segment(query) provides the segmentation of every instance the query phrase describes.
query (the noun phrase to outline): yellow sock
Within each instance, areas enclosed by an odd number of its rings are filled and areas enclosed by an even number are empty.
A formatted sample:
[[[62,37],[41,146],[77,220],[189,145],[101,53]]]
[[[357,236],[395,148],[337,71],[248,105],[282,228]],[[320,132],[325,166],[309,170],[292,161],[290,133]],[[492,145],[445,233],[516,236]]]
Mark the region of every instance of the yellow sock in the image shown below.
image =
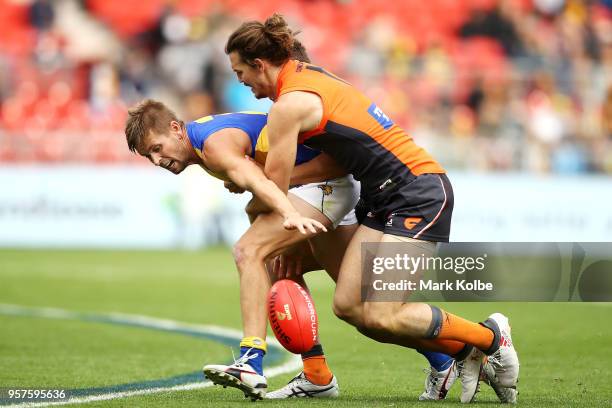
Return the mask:
[[[263,350],[265,354],[267,351],[267,344],[265,340],[261,338],[255,336],[251,336],[249,337],[245,337],[241,340],[240,345],[240,347],[254,348],[262,350]]]

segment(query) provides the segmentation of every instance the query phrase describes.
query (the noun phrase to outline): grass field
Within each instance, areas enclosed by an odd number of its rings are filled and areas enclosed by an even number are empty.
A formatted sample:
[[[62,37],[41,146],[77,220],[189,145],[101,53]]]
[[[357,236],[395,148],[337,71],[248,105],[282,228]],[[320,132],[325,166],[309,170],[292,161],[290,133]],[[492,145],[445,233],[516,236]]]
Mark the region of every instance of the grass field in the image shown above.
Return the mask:
[[[188,378],[198,381],[202,364],[231,362],[230,341],[217,338],[205,338],[184,329],[183,333],[149,328],[108,318],[113,313],[140,315],[187,323],[213,325],[240,329],[237,276],[228,249],[220,248],[197,252],[33,251],[0,251],[0,303],[5,305],[0,311],[0,387],[29,388],[59,388],[91,392],[128,389],[130,384],[148,384],[153,387]],[[612,406],[610,305],[570,303],[453,303],[442,305],[449,310],[477,321],[495,311],[503,311],[511,317],[514,338],[521,360],[519,404],[523,406]],[[321,324],[321,337],[329,362],[341,384],[341,398],[333,401],[318,400],[262,401],[265,406],[429,406],[416,400],[423,388],[425,360],[411,350],[375,343],[334,317],[331,308],[333,285],[323,273],[311,273],[308,279],[317,307]],[[122,407],[129,406],[168,407],[235,406],[248,403],[237,389],[210,388],[165,392],[90,403],[86,406]],[[7,313],[7,304],[27,307],[61,309],[70,319],[23,313]],[[484,384],[477,406],[496,402],[495,394]],[[270,389],[278,388],[291,378],[293,372],[270,378]],[[269,356],[269,365],[280,364],[292,356],[284,352]],[[459,383],[442,405],[458,405]]]

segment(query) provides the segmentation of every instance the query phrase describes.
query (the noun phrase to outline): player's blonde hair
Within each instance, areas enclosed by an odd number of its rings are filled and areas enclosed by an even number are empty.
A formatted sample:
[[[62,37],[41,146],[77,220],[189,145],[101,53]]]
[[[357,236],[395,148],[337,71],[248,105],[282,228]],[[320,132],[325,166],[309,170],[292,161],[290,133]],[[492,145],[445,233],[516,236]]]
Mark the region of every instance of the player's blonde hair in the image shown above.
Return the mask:
[[[275,13],[263,23],[256,21],[249,21],[244,23],[230,35],[225,47],[226,54],[236,51],[244,62],[252,66],[254,65],[254,60],[258,58],[266,60],[277,66],[281,65],[288,60],[292,58],[305,62],[311,62],[304,47],[295,37],[300,31],[293,32],[288,26],[282,15]]]
[[[128,110],[128,116],[125,127],[125,134],[130,151],[135,152],[141,144],[144,138],[152,131],[158,134],[162,134],[168,131],[171,122],[175,121],[183,126],[183,122],[179,120],[174,112],[161,102],[151,99],[145,99],[132,108]]]

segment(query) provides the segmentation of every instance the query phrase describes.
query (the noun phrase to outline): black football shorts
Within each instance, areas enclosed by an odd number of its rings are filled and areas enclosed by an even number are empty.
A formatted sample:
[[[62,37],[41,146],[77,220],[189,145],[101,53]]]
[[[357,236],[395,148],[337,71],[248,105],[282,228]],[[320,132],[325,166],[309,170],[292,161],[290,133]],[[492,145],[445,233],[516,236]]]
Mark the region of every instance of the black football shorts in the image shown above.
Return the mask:
[[[436,242],[448,242],[449,238],[454,199],[452,187],[446,174],[427,173],[418,176],[412,181],[396,189],[389,198],[382,208],[373,209],[369,208],[362,202],[358,203],[356,211],[360,223],[370,228],[382,231],[386,234],[406,237]]]

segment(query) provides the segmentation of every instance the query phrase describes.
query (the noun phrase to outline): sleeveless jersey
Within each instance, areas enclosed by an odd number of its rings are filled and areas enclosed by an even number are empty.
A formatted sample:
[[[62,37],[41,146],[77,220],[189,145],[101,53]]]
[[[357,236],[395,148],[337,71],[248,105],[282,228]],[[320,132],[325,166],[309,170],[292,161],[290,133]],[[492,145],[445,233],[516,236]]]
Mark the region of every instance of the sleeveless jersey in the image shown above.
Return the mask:
[[[323,109],[323,117],[318,126],[311,131],[300,133],[298,142],[329,154],[361,183],[362,198],[375,208],[384,204],[398,188],[405,193],[409,183],[419,175],[427,173],[445,173],[444,169],[422,148],[415,144],[412,138],[388,117],[365,95],[347,82],[317,66],[290,59],[282,68],[277,83],[277,98],[291,91],[304,91],[317,94],[322,99]]]
[[[264,165],[269,146],[267,134],[267,114],[258,112],[238,112],[222,114],[212,115],[201,118],[187,124],[186,127],[187,134],[192,145],[199,157],[202,158],[204,144],[208,137],[218,131],[229,128],[235,128],[244,131],[249,137],[251,144],[251,157],[260,164]],[[306,162],[317,156],[321,152],[300,144],[297,150],[296,165]],[[223,175],[219,174],[208,169],[203,165],[202,166],[207,172],[217,178],[224,179]]]

